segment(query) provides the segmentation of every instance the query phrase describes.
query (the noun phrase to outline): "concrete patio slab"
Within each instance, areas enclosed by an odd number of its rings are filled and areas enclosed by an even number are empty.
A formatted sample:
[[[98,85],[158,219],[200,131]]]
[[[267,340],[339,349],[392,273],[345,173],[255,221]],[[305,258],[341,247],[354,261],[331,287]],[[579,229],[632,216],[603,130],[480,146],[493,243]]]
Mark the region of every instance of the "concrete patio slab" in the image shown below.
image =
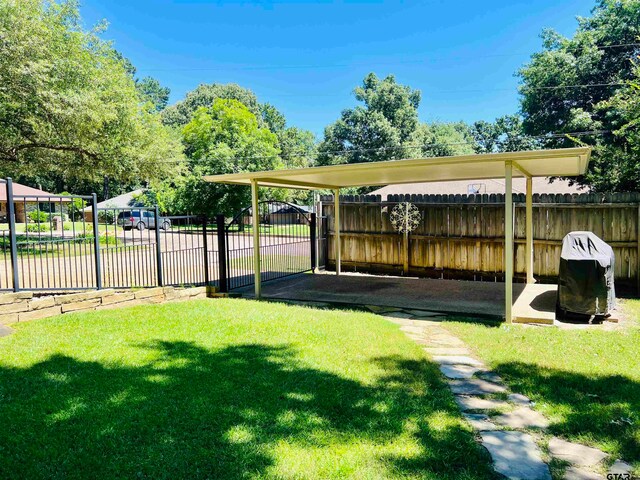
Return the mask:
[[[557,292],[557,285],[537,284],[527,284],[513,305],[513,323],[536,323],[553,325],[555,318],[555,307]]]
[[[383,276],[343,273],[338,276],[331,272],[318,272],[314,274],[303,274],[262,283],[262,297],[269,299],[283,299],[366,306],[370,309],[377,307],[392,307],[408,310],[418,310],[441,314],[489,318],[498,320],[504,317],[504,283]],[[246,297],[253,297],[253,285],[233,291],[242,293]],[[514,299],[524,290],[524,284],[513,283]]]

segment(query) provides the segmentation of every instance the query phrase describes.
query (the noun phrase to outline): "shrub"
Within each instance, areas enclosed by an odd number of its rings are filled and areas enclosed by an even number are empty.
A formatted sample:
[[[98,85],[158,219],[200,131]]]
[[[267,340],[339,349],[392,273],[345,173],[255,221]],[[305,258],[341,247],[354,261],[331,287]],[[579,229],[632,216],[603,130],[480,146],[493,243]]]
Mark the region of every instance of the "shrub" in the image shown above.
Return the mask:
[[[48,223],[31,223],[26,225],[26,231],[29,232],[33,233],[44,232],[48,232],[50,231],[50,227]]]
[[[34,222],[41,223],[48,222],[50,217],[50,215],[46,212],[39,210],[32,210],[27,215],[29,219],[30,220]]]

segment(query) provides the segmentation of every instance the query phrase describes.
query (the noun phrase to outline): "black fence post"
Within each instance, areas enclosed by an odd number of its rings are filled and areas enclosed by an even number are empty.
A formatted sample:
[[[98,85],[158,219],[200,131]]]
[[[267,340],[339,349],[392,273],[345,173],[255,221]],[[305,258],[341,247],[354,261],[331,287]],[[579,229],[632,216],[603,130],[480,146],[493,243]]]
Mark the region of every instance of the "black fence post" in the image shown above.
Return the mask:
[[[154,211],[155,232],[156,244],[156,256],[157,278],[157,282],[158,286],[164,286],[163,272],[162,257],[161,247],[160,228],[160,221],[159,208],[156,204]]]
[[[100,239],[98,217],[97,201],[97,197],[94,192],[92,195],[92,213],[93,235],[95,255],[95,264],[96,286],[98,290],[102,289],[102,275],[101,270],[100,247]]]
[[[205,286],[209,286],[210,282],[209,269],[208,241],[208,235],[207,228],[208,218],[206,215],[202,218],[203,226],[203,247],[204,269],[204,280]]]
[[[224,293],[228,292],[227,268],[226,261],[226,228],[224,215],[216,215],[216,224],[218,247],[218,257],[219,279],[219,290]]]
[[[317,264],[317,235],[316,237],[317,229],[317,220],[316,213],[310,213],[310,240],[311,246],[310,244],[311,250],[311,269],[314,274]]]
[[[7,178],[6,181],[7,205],[7,209],[9,228],[10,250],[10,255],[12,267],[13,283],[13,291],[17,293],[20,289],[19,281],[18,262],[16,231],[16,227],[15,208],[13,192],[12,178]]]

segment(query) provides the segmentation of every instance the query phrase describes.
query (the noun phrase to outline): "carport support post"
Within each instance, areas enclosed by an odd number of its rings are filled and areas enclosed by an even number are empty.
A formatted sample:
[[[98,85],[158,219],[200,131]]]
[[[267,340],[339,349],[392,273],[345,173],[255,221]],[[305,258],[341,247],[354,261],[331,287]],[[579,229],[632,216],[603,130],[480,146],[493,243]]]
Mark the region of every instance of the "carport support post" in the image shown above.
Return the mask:
[[[535,283],[533,272],[533,261],[534,257],[533,240],[533,224],[532,185],[532,177],[527,175],[526,182],[526,204],[525,225],[526,247],[526,251],[525,255],[526,261],[526,274],[527,284]]]
[[[505,246],[504,250],[505,258],[505,319],[507,323],[512,323],[513,280],[513,206],[512,185],[512,171],[513,169],[511,161],[505,162]]]
[[[340,275],[341,271],[341,250],[340,227],[340,207],[339,203],[340,189],[338,188],[334,190],[334,235],[335,261],[336,275]]]
[[[259,216],[258,189],[258,185],[257,180],[251,179],[252,212],[253,245],[254,255],[254,276],[255,296],[258,300],[261,296],[261,276],[260,272],[261,268],[260,253],[260,242],[259,227],[260,223]]]

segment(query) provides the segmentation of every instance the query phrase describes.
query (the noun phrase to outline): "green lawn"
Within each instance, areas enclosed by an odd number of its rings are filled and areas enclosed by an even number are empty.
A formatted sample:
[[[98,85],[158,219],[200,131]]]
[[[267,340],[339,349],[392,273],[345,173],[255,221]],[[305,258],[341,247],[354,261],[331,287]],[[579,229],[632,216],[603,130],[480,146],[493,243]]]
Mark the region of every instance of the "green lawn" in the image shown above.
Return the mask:
[[[459,479],[494,478],[486,455],[473,439],[472,431],[462,420],[436,366],[392,324],[373,314],[315,309],[243,300],[219,299],[68,315],[16,325],[17,332],[0,341],[0,478],[225,478],[314,478],[442,478]]]
[[[563,438],[594,446],[634,464],[635,471],[640,472],[640,329],[635,325],[621,331],[575,330],[561,330],[550,328],[524,328],[520,326],[493,327],[467,323],[446,323],[445,327],[469,344],[476,354],[501,375],[513,391],[527,395],[536,403],[536,408],[552,421],[550,432]],[[626,301],[625,309],[630,317],[638,318],[640,311],[640,301]]]

